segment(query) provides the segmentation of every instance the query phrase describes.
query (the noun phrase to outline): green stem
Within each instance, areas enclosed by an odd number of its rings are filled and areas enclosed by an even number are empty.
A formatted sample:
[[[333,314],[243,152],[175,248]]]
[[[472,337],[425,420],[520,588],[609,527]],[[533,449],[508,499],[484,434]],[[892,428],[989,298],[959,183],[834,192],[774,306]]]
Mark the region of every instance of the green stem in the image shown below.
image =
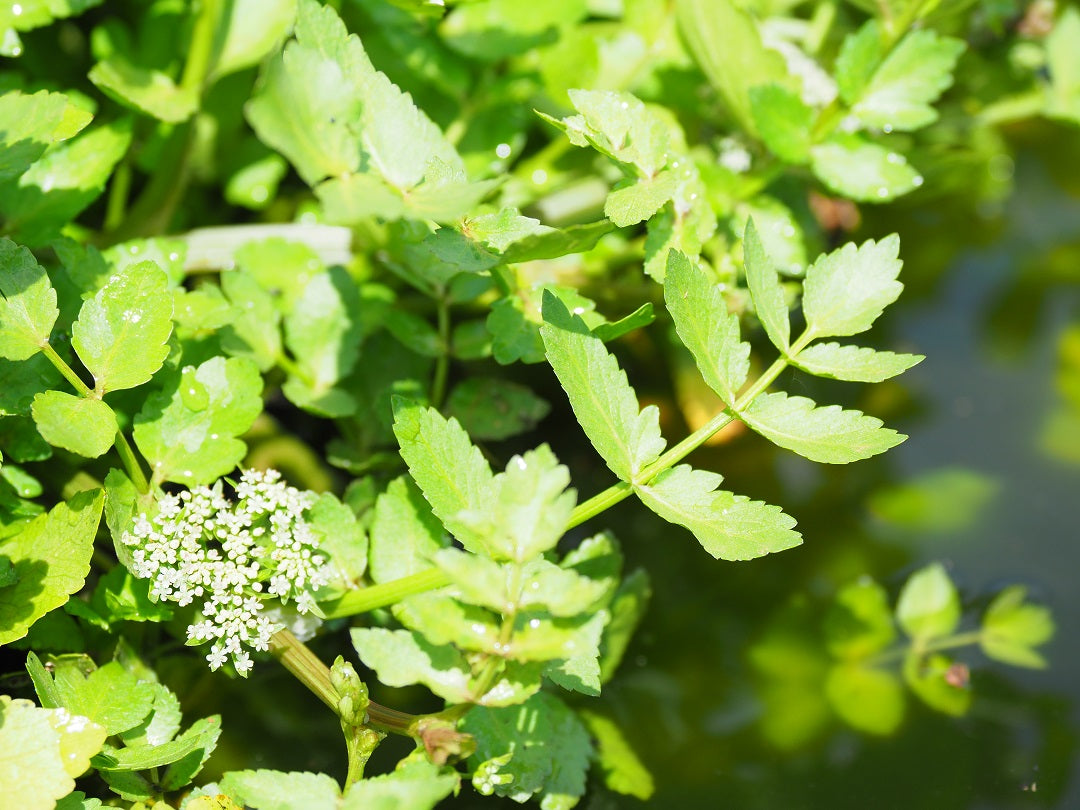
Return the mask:
[[[407,597],[443,587],[451,583],[449,577],[438,568],[430,568],[418,573],[387,582],[348,592],[338,599],[324,603],[321,606],[327,618],[340,618],[367,612],[398,603]]]
[[[181,88],[200,99],[209,74],[223,8],[222,0],[201,0],[201,7],[192,34],[192,39],[180,84]]]
[[[327,706],[337,713],[338,694],[332,683],[330,669],[287,628],[274,633],[270,640],[270,650],[283,666]],[[424,715],[413,715],[386,707],[374,702],[369,702],[367,709],[369,725],[384,731],[411,737],[416,723]]]
[[[914,643],[888,650],[865,660],[864,666],[876,666],[893,662],[905,658],[912,650],[920,656],[949,649],[953,649],[979,643],[982,638],[982,631],[976,630],[944,637],[939,639],[931,640],[923,644]]]
[[[437,325],[440,351],[436,360],[431,389],[431,403],[436,408],[440,410],[445,399],[450,360],[451,326],[449,307],[446,292],[442,290],[436,301]]]
[[[149,483],[131,447],[122,431],[118,430],[114,439],[114,445],[131,480],[141,494],[149,492]],[[50,344],[46,343],[41,348],[43,353],[77,392],[81,397],[101,399],[99,395],[85,384]]]
[[[116,229],[125,218],[132,177],[132,166],[130,160],[125,158],[117,168],[110,183],[110,187],[103,224],[103,230],[108,231]]]
[[[569,522],[566,528],[568,530],[594,517],[628,497],[633,493],[633,486],[626,482],[620,481],[600,493],[577,505],[571,514]]]

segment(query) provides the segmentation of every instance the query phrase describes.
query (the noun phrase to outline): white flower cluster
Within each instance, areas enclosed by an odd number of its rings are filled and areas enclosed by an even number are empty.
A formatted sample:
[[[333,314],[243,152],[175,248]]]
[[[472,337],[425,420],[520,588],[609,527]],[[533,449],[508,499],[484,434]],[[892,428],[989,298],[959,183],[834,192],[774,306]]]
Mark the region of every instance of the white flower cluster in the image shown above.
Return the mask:
[[[265,613],[263,599],[270,595],[285,603],[292,599],[300,613],[308,613],[315,605],[310,591],[328,583],[327,560],[318,551],[319,540],[302,515],[314,502],[316,496],[284,484],[278,471],[245,470],[235,488],[236,503],[223,496],[221,482],[161,498],[156,516],[140,515],[121,541],[133,548],[131,570],[136,577],[151,579],[150,598],[185,606],[202,599],[199,618],[187,631],[189,643],[213,642],[207,660],[214,671],[230,657],[238,673],[246,674],[253,664],[245,647],[266,651],[271,635],[281,627]]]

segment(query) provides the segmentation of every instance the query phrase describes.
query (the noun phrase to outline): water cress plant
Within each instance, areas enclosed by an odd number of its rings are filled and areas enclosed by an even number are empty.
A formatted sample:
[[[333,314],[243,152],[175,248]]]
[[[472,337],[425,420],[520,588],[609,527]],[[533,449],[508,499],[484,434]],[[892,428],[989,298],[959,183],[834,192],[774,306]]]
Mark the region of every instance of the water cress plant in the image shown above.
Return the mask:
[[[934,153],[968,141],[937,119],[966,45],[952,29],[960,9],[886,2],[861,15],[832,4],[763,22],[726,0],[606,3],[565,0],[535,9],[504,2],[240,2],[205,2],[186,10],[162,2],[112,17],[90,1],[0,11],[0,51],[23,60],[0,97],[0,643],[21,649],[35,698],[1,698],[0,750],[17,752],[0,788],[22,807],[95,807],[101,800],[188,807],[430,807],[471,783],[476,792],[567,809],[585,795],[590,762],[601,762],[609,789],[647,798],[652,780],[614,724],[586,707],[615,674],[650,597],[647,571],[625,572],[618,539],[593,520],[633,497],[714,559],[744,562],[803,542],[784,510],[723,487],[723,474],[690,465],[690,453],[735,422],[813,463],[848,464],[881,454],[905,438],[869,414],[781,390],[788,370],[845,382],[881,383],[922,359],[845,340],[868,331],[902,291],[899,237],[844,242],[844,216],[945,180]],[[208,669],[257,681],[274,657],[339,719],[348,758],[342,782],[325,773],[235,767],[194,788],[223,731],[216,715],[182,726],[181,694],[166,684],[159,654],[204,644]],[[657,321],[670,330],[669,361],[692,360],[709,414],[684,430],[640,399],[611,342]],[[827,643],[846,662],[829,694],[895,692],[861,658],[889,655],[891,616],[879,591],[843,590]],[[896,615],[913,643],[903,673],[919,696],[946,712],[938,651],[957,641],[953,607],[927,610],[947,588],[933,571],[906,588]],[[530,433],[552,408],[514,368],[550,365],[581,432],[615,480],[596,493]],[[1032,666],[1053,625],[1012,588],[990,607],[978,639],[990,656]],[[1063,40],[1078,22],[1066,11],[1042,48],[1051,78],[1032,68],[1033,113],[1076,119]],[[443,708],[415,714],[370,699],[373,690],[421,685]],[[409,738],[416,747],[386,774],[365,771],[387,734]],[[82,58],[48,65],[34,51],[52,36]],[[1003,149],[990,135],[964,158],[982,167]],[[329,666],[312,647],[335,649]]]

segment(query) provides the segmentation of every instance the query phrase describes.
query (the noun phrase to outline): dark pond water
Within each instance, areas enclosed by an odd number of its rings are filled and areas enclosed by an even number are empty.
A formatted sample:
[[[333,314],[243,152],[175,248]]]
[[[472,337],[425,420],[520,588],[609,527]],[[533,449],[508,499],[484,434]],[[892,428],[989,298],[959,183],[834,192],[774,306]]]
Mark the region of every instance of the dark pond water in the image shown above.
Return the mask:
[[[656,795],[645,804],[594,788],[580,806],[593,809],[637,807],[793,810],[1080,807],[1080,773],[1076,757],[1080,727],[1080,679],[1077,509],[1080,499],[1080,167],[1074,134],[1053,132],[1053,148],[1026,148],[1016,162],[1014,193],[1000,210],[979,214],[935,202],[879,213],[883,224],[867,222],[859,238],[900,230],[908,290],[870,339],[879,347],[925,353],[928,359],[896,383],[877,386],[824,385],[794,376],[781,381],[789,391],[866,409],[911,436],[904,445],[875,460],[842,467],[810,465],[746,435],[694,454],[695,465],[723,472],[731,489],[781,504],[798,519],[806,542],[799,548],[747,564],[713,562],[688,535],[626,502],[582,529],[612,527],[623,541],[630,566],[645,565],[652,574],[654,597],[647,619],[604,698],[589,705],[615,719],[656,779]],[[1043,671],[1023,670],[988,661],[971,647],[956,652],[971,668],[972,710],[962,719],[934,713],[908,695],[906,718],[896,734],[874,737],[845,728],[828,710],[812,683],[819,638],[800,628],[799,617],[818,617],[838,587],[863,575],[877,578],[894,598],[908,574],[933,561],[943,562],[962,591],[969,626],[1001,587],[1019,582],[1054,611],[1059,633],[1044,650],[1051,665]],[[212,678],[201,667],[172,675],[186,680],[190,711],[223,711],[227,732],[212,765],[320,770],[338,775],[344,764],[337,729],[325,710],[278,671],[259,676],[282,681],[259,692],[282,696],[272,708],[255,704],[243,689]],[[610,483],[605,473],[589,488],[582,460],[595,461],[570,429],[555,451],[572,467],[583,497]],[[753,662],[770,630],[784,625],[789,651],[770,681]],[[417,692],[382,690],[376,698],[416,710],[438,709]],[[512,804],[480,799],[466,787],[456,806],[500,808]],[[372,767],[389,766],[407,749],[388,740]],[[630,368],[635,384],[650,370]]]

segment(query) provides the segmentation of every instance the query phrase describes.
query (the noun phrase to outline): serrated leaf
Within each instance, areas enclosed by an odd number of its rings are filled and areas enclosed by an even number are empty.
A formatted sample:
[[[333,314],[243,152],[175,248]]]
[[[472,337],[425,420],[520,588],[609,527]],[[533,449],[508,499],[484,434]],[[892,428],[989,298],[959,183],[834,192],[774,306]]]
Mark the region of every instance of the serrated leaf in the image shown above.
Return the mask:
[[[32,624],[51,610],[64,604],[70,596],[82,588],[89,570],[93,545],[104,503],[104,494],[100,489],[78,493],[67,502],[58,503],[48,514],[39,516],[17,534],[0,542],[0,553],[8,557],[18,578],[16,583],[0,590],[0,644],[6,644],[23,637]]]
[[[891,672],[849,664],[838,664],[831,668],[825,680],[824,691],[831,706],[844,721],[856,729],[873,734],[886,735],[896,731],[903,719],[905,706],[903,690],[900,680]]]
[[[296,39],[288,43],[280,55],[271,59],[264,70],[254,93],[245,106],[246,117],[261,140],[285,156],[308,185],[314,186],[321,178],[346,176],[360,167],[359,133],[361,125],[362,77],[374,70],[358,38],[350,35],[333,9],[306,2],[300,4],[296,24]]]
[[[846,586],[839,591],[825,618],[823,629],[825,640],[830,652],[836,657],[850,659],[860,659],[865,658],[887,647],[897,637],[887,593],[881,585],[869,579],[863,579]]]
[[[158,683],[153,683],[154,698],[150,714],[139,724],[121,733],[120,737],[127,746],[138,746],[142,745],[157,746],[172,740],[181,727],[182,712],[178,698],[167,687]]]
[[[405,626],[422,634],[431,642],[437,645],[453,644],[461,649],[497,654],[507,653],[500,639],[500,624],[490,612],[481,608],[465,604],[447,595],[440,593],[430,593],[412,597],[398,604],[394,614]]]
[[[601,611],[587,618],[555,620],[537,619],[535,613],[526,613],[516,626],[515,648],[520,656],[527,659],[548,660],[544,675],[562,688],[594,696],[599,695],[601,690],[599,647],[603,631],[609,617],[606,611]],[[531,636],[528,645],[522,636]]]
[[[576,314],[572,315],[553,293],[545,290],[543,301],[544,325],[540,328],[548,359],[566,392],[578,421],[593,445],[612,471],[624,481],[632,481],[644,466],[657,459],[665,446],[659,427],[659,412],[655,405],[640,409],[636,396],[615,359]]]
[[[190,486],[210,483],[233,470],[246,453],[246,444],[236,437],[246,432],[262,410],[262,379],[255,365],[247,359],[215,357],[201,364],[188,375],[189,381],[198,385],[199,407],[189,407],[185,399],[189,394],[182,384],[183,379],[174,379],[167,390],[150,396],[135,418],[134,439],[140,450],[151,464],[155,481],[172,481]]]
[[[117,661],[112,661],[86,674],[83,673],[77,663],[57,664],[53,678],[60,704],[72,712],[89,718],[103,727],[110,736],[130,729],[142,722],[151,712],[155,696],[154,684],[139,680],[135,675],[127,671]]]
[[[232,306],[232,317],[219,333],[222,349],[231,356],[249,357],[264,372],[277,364],[282,352],[280,322],[281,318],[272,296],[249,274],[242,272],[223,272],[220,279],[222,290]]]
[[[777,507],[717,489],[723,477],[718,474],[693,469],[687,465],[679,465],[663,472],[647,485],[635,485],[635,492],[645,505],[666,520],[683,526],[692,532],[705,550],[715,558],[730,560],[748,560],[801,544],[801,536],[792,529],[796,522]]]
[[[1044,657],[1033,648],[1041,645],[1053,637],[1055,630],[1055,623],[1049,609],[1026,601],[1026,587],[1015,584],[1003,590],[991,603],[983,616],[980,643],[984,653],[990,658],[1018,666],[1043,669],[1046,665]]]
[[[226,773],[219,782],[221,790],[234,800],[257,810],[339,810],[341,799],[340,788],[334,779],[324,774],[262,770],[247,770]]]
[[[0,96],[0,119],[6,124],[0,138],[0,181],[17,177],[42,155],[47,147],[53,143],[73,136],[90,122],[92,117],[90,113],[72,103],[68,96],[42,90],[31,95],[14,89]]]
[[[481,440],[501,440],[533,429],[550,412],[550,404],[535,395],[531,389],[508,380],[480,377],[470,377],[454,387],[447,399],[445,410],[448,416],[455,417],[472,437]]]
[[[835,135],[830,139],[811,148],[811,167],[815,175],[832,191],[860,202],[883,203],[908,193],[923,184],[923,177],[909,164],[904,156],[856,135]]]
[[[331,493],[322,493],[311,507],[306,510],[306,520],[311,529],[321,536],[320,548],[329,558],[329,563],[334,573],[330,575],[329,587],[344,590],[359,587],[368,562],[368,537],[352,510]]]
[[[363,779],[351,787],[341,806],[341,810],[397,810],[404,808],[411,810],[429,810],[455,790],[459,782],[459,776],[450,769],[441,769],[432,763],[424,761],[410,761],[400,765],[393,772]]]
[[[235,0],[230,5],[225,30],[224,40],[217,49],[210,74],[214,78],[219,78],[239,70],[258,64],[288,34],[296,15],[296,0]]]
[[[315,193],[323,207],[327,222],[339,225],[350,225],[375,217],[388,221],[395,221],[405,216],[406,210],[405,201],[397,191],[389,187],[381,178],[371,174],[355,172],[325,180],[315,188]]]
[[[165,73],[133,64],[119,54],[112,54],[106,59],[98,63],[89,71],[88,78],[108,96],[122,104],[168,123],[179,123],[189,119],[198,107],[198,98],[194,90],[178,84]]]
[[[572,89],[568,92],[571,102],[580,114],[555,123],[565,129],[572,142],[578,145],[592,144],[598,151],[620,162],[634,166],[642,178],[655,178],[668,161],[669,129],[666,122],[630,93],[605,90]]]
[[[141,745],[108,749],[95,758],[95,767],[102,771],[112,772],[123,771],[138,771],[169,766],[162,779],[162,787],[166,790],[175,790],[188,784],[214,749],[221,730],[220,717],[212,716],[195,721],[191,727],[177,738],[157,745]]]
[[[487,551],[488,538],[461,517],[463,512],[483,516],[490,508],[494,492],[494,477],[486,461],[456,420],[443,418],[436,410],[395,398],[394,403],[394,432],[411,474],[445,527],[469,550],[478,553]]]
[[[459,514],[459,519],[471,526],[484,537],[484,544],[488,554],[496,558],[524,562],[554,547],[563,535],[576,501],[576,491],[567,488],[570,482],[568,469],[559,463],[547,445],[542,446],[510,459],[505,470],[494,478],[490,491],[490,501],[482,506],[478,504]]]
[[[835,405],[818,407],[811,399],[776,392],[760,396],[745,410],[737,414],[747,425],[777,445],[817,462],[839,464],[865,459],[883,452],[902,442],[907,437],[883,426],[881,420],[854,410],[845,410]]]
[[[17,245],[9,239],[0,237],[0,356],[13,361],[25,360],[37,353],[48,341],[58,315],[56,292],[51,285],[48,277],[29,249]]]
[[[921,362],[925,357],[921,355],[903,354],[835,343],[818,343],[807,347],[791,359],[792,364],[808,373],[832,379],[872,383],[882,381],[898,375]]]
[[[60,746],[60,734],[54,727],[53,713],[26,700],[15,700],[4,694],[0,699],[0,794],[9,805],[27,810],[52,810],[57,800],[69,794],[75,788],[75,781],[66,769]]]
[[[112,447],[118,428],[116,416],[112,409],[100,399],[71,395],[61,391],[51,390],[35,396],[32,407],[33,418],[43,438],[52,445],[89,458],[95,458],[106,452]]]
[[[663,171],[654,176],[640,179],[622,187],[617,187],[608,195],[604,208],[605,215],[618,227],[625,227],[639,223],[652,217],[673,195],[678,185],[678,177],[673,171]]]
[[[857,31],[848,34],[844,39],[834,65],[834,73],[840,98],[850,106],[856,102],[867,83],[873,76],[885,53],[885,45],[879,22],[873,19],[863,24]]]
[[[55,236],[99,196],[117,164],[126,153],[131,140],[131,123],[129,119],[115,119],[106,124],[90,128],[71,140],[57,144],[24,172],[18,181],[0,185],[0,214],[6,219],[5,230],[19,241],[32,245],[42,244]]]
[[[404,630],[391,631],[383,628],[358,628],[351,631],[352,642],[364,665],[374,670],[382,683],[395,688],[420,682],[450,703],[464,703],[473,699],[469,687],[471,669],[463,654],[450,644],[434,645],[415,632]]]
[[[354,367],[363,337],[362,326],[359,321],[360,299],[355,283],[344,269],[335,267],[313,276],[284,320],[285,344],[295,359],[298,373],[291,379],[302,383],[305,394],[303,401],[293,400],[300,406],[320,410],[320,399],[334,395],[335,387]],[[345,415],[335,408],[325,413],[332,416]],[[284,390],[290,397],[293,390],[287,386]]]
[[[542,808],[570,808],[585,791],[585,777],[592,748],[588,733],[573,711],[555,696],[540,692],[520,706],[495,709],[479,707],[470,712],[462,723],[463,729],[476,737],[477,749],[469,763],[474,767],[509,752],[513,755],[498,771],[511,779],[502,782],[492,781],[495,793],[523,803],[538,793],[543,797]]]
[[[370,573],[374,582],[380,583],[394,580],[433,567],[429,557],[444,545],[442,527],[421,493],[407,477],[401,477],[390,482],[385,492],[378,496],[370,532]]]
[[[905,633],[920,643],[946,636],[954,632],[961,618],[961,606],[958,592],[941,563],[934,563],[919,570],[908,579],[901,592],[896,609],[896,617]]]
[[[593,711],[581,710],[578,716],[583,720],[596,743],[596,758],[603,772],[606,787],[620,794],[633,796],[644,801],[653,796],[654,784],[652,775],[627,741],[620,726],[608,717]]]
[[[782,352],[786,353],[790,344],[790,321],[786,299],[776,267],[767,254],[752,220],[748,220],[744,235],[744,267],[756,314],[771,342]]]
[[[78,318],[72,327],[72,345],[95,380],[95,390],[100,394],[110,391],[135,387],[149,380],[162,365],[169,350],[166,343],[172,332],[173,296],[167,289],[168,277],[155,262],[145,261],[116,270],[105,286],[83,305]]]
[[[100,4],[101,0],[34,0],[24,3],[12,3],[0,8],[0,31],[10,27],[20,32],[48,25],[54,21],[77,15]],[[15,56],[19,54],[4,54],[8,56]]]
[[[680,339],[692,354],[705,382],[729,405],[733,405],[748,374],[750,345],[740,340],[738,317],[729,310],[721,288],[711,282],[704,272],[681,252],[670,251],[664,285],[665,300]]]
[[[757,135],[752,113],[749,92],[751,87],[772,82],[787,84],[790,80],[783,58],[779,52],[765,47],[756,23],[746,11],[729,0],[678,0],[676,6],[679,28],[693,57],[713,86],[720,94],[744,131],[753,136]]]
[[[941,36],[932,30],[915,30],[908,33],[887,55],[858,94],[858,100],[852,104],[852,114],[867,126],[881,128],[886,131],[910,131],[926,126],[937,119],[937,112],[930,106],[953,81],[952,71],[966,46],[962,40]]]
[[[814,110],[805,104],[797,92],[775,82],[751,87],[748,94],[751,113],[759,135],[769,150],[783,161],[798,165],[808,162],[815,116]]]
[[[504,260],[511,263],[557,258],[567,255],[584,252],[592,249],[603,236],[612,230],[611,222],[603,221],[546,229],[520,238],[507,245],[501,252]]]

